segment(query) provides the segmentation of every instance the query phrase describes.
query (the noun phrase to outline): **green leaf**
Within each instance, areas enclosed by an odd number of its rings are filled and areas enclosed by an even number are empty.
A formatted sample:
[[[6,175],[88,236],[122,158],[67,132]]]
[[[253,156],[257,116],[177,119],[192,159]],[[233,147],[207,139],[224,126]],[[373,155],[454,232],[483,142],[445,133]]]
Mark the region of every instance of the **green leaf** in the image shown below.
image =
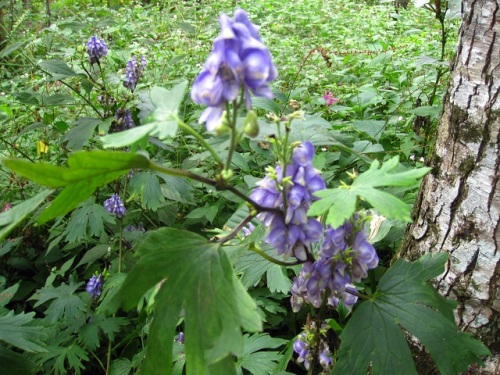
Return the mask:
[[[84,146],[89,144],[89,140],[94,133],[96,127],[102,123],[102,121],[98,119],[90,118],[80,118],[74,122],[74,127],[64,134],[61,140],[61,144],[67,142],[67,147],[72,150],[81,150]]]
[[[141,203],[149,209],[156,211],[165,201],[157,175],[154,173],[147,171],[145,172],[136,172],[130,181],[131,195],[130,199],[134,199],[135,195],[141,197]]]
[[[130,360],[126,358],[120,358],[115,360],[111,363],[109,371],[109,375],[128,375],[132,369],[132,364]]]
[[[15,42],[17,43],[13,43],[7,46],[1,51],[0,52],[0,59],[2,59],[8,56],[22,47],[26,42]]]
[[[16,315],[12,312],[11,312],[5,316],[0,317],[0,340],[1,340],[22,350],[29,352],[45,352],[46,350],[43,346],[43,341],[46,336],[42,331],[40,326],[30,325],[33,322],[35,313],[33,312],[27,314],[23,313]]]
[[[151,115],[147,118],[151,120],[140,126],[121,132],[107,135],[101,138],[104,148],[115,148],[127,146],[135,143],[143,139],[148,136],[153,136],[162,140],[166,138],[175,136],[178,127],[177,118],[178,109],[184,97],[185,92],[187,88],[187,82],[183,81],[169,90],[159,87],[152,87],[150,95],[150,99],[155,108]]]
[[[378,142],[382,134],[382,130],[383,130],[385,125],[385,121],[375,120],[356,120],[353,125],[356,129],[367,134]]]
[[[70,68],[65,62],[58,60],[52,59],[54,60],[47,60],[43,61],[37,64],[45,70],[51,73],[56,74],[59,79],[76,76],[78,74]]]
[[[4,164],[13,171],[42,185],[53,187],[65,187],[53,202],[38,218],[38,223],[44,223],[52,219],[65,214],[74,209],[80,203],[88,199],[97,187],[108,183],[127,173],[130,169],[145,168],[149,166],[149,159],[140,154],[121,152],[92,151],[88,152],[81,151],[71,154],[68,159],[68,168],[59,167],[46,163],[40,163],[34,164],[23,160],[11,159],[4,160]]]
[[[88,347],[91,351],[95,351],[100,346],[99,333],[102,332],[108,337],[106,341],[114,341],[115,333],[119,331],[121,326],[124,326],[128,324],[127,318],[119,317],[106,317],[102,315],[95,315],[83,326],[80,329],[78,333],[82,343]]]
[[[74,103],[74,99],[71,95],[59,93],[57,93],[53,95],[42,95],[41,98],[42,103],[40,104],[43,106],[57,106],[66,105]]]
[[[170,374],[172,370],[172,353],[173,339],[179,315],[184,310],[187,374],[235,374],[235,368],[230,355],[239,353],[243,346],[242,328],[248,331],[261,330],[261,324],[256,305],[236,277],[225,253],[218,243],[212,243],[196,234],[171,228],[165,228],[149,233],[137,249],[139,260],[127,277],[117,300],[127,309],[135,308],[147,291],[161,282],[161,286],[155,298],[155,317],[151,325],[148,341],[146,358],[143,369],[144,374]]]
[[[100,244],[87,251],[75,268],[79,267],[79,266],[87,264],[91,264],[102,257],[108,253],[109,245],[105,244]]]
[[[289,341],[272,337],[267,334],[256,333],[258,334],[248,335],[249,334],[244,335],[244,347],[242,353],[238,359],[238,366],[246,369],[252,374],[274,374],[276,366],[283,356],[283,355],[276,351],[260,351],[264,349],[274,349],[284,345]]]
[[[3,374],[28,375],[33,375],[34,373],[35,364],[27,358],[20,354],[6,348],[0,345],[0,368]]]
[[[92,236],[100,237],[105,231],[104,222],[111,223],[115,222],[114,218],[110,213],[106,211],[102,205],[96,204],[90,202],[75,210],[72,214],[65,230],[63,233],[66,237],[66,241],[69,243],[74,243],[88,238]]]
[[[442,108],[441,107],[431,106],[422,106],[407,111],[410,113],[412,113],[418,116],[430,116],[436,118],[440,113]]]
[[[488,349],[469,334],[459,331],[454,322],[452,309],[455,303],[443,297],[427,282],[442,273],[447,257],[446,253],[429,254],[412,263],[399,259],[392,268],[384,274],[379,283],[377,291],[370,300],[363,302],[355,311],[341,335],[341,346],[338,355],[339,359],[332,374],[366,373],[370,369],[373,375],[417,374],[402,328],[416,337],[426,348],[435,362],[441,374],[456,374],[467,369],[471,363],[482,363],[480,357],[489,355]]]
[[[0,214],[0,241],[3,241],[14,228],[18,225],[32,212],[41,204],[45,201],[45,200],[54,190],[46,189],[41,192],[34,197],[27,200],[13,207],[7,211]]]
[[[80,297],[74,294],[75,292],[83,283],[74,283],[72,279],[69,285],[64,283],[56,288],[50,286],[39,289],[31,299],[38,300],[33,307],[37,307],[48,301],[53,300],[50,305],[45,311],[46,316],[49,321],[53,323],[63,320],[73,321],[81,318],[86,311],[87,307],[86,305]]]
[[[373,162],[368,170],[355,178],[353,182],[350,186],[342,186],[338,188],[318,191],[315,195],[322,198],[312,204],[308,212],[309,216],[317,216],[327,214],[326,223],[336,228],[343,224],[345,220],[349,218],[354,214],[357,207],[357,202],[359,198],[366,200],[369,204],[387,218],[411,223],[410,206],[394,196],[376,188],[393,186],[410,187],[415,185],[421,177],[425,175],[431,168],[421,168],[413,169],[401,172],[393,172],[399,166],[399,159],[397,156],[380,165],[377,159]]]
[[[47,360],[55,357],[56,359],[53,366],[56,374],[64,375],[68,374],[68,369],[73,369],[75,374],[80,375],[82,369],[86,369],[82,362],[90,360],[85,350],[75,344],[71,344],[66,347],[54,347],[50,346],[46,348],[50,352],[50,356],[45,356],[44,359]]]
[[[19,281],[18,283],[0,292],[0,307],[5,307],[10,301],[16,293],[19,287],[20,283]]]

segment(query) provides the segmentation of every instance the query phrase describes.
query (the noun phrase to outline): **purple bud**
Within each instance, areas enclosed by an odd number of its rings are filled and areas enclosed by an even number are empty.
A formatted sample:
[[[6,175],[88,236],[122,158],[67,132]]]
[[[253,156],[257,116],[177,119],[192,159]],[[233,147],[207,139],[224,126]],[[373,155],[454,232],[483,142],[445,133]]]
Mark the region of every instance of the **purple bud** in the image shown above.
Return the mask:
[[[91,278],[88,282],[86,287],[86,291],[91,295],[93,299],[96,299],[101,295],[103,283],[103,277],[101,273],[97,276],[95,275],[91,277]]]

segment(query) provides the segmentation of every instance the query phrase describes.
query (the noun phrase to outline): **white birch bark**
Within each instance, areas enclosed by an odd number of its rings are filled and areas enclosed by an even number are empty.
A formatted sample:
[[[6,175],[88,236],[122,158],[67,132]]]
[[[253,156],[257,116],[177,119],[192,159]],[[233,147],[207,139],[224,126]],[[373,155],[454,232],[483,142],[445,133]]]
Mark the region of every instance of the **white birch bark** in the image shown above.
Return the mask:
[[[441,293],[459,302],[456,318],[460,327],[473,333],[487,345],[494,354],[488,361],[486,368],[473,373],[500,374],[500,184],[499,180],[500,146],[500,0],[463,0],[463,19],[456,58],[452,66],[452,78],[444,103],[444,109],[438,131],[436,147],[429,164],[434,169],[424,180],[416,206],[414,221],[407,233],[402,246],[402,255],[414,259],[426,252],[447,251],[450,255],[446,270],[437,283]]]

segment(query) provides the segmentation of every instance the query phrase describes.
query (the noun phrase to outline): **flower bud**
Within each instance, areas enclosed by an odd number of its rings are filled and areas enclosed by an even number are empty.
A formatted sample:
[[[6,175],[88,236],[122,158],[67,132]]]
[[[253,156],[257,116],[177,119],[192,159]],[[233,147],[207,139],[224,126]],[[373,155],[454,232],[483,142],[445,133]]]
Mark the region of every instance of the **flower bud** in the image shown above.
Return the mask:
[[[228,122],[227,115],[227,113],[228,112],[224,111],[221,118],[220,117],[220,122],[215,128],[216,134],[220,136],[225,134],[229,132],[230,128]]]
[[[259,133],[259,126],[257,117],[256,113],[252,110],[250,110],[247,114],[245,118],[243,123],[244,129],[245,134],[250,137],[252,138],[256,137]]]

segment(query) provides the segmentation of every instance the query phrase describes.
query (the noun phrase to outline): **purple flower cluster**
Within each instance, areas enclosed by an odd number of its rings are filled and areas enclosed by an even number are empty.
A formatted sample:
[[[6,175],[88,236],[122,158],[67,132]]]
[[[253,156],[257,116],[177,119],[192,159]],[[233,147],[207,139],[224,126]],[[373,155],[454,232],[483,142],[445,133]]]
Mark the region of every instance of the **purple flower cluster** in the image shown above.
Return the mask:
[[[259,213],[258,217],[270,231],[267,240],[277,251],[279,255],[283,255],[286,258],[293,256],[300,260],[305,261],[308,257],[307,249],[310,244],[319,240],[323,231],[323,226],[319,221],[313,218],[308,218],[307,213],[312,201],[316,199],[312,194],[317,191],[326,188],[325,182],[312,165],[314,154],[314,147],[311,142],[306,141],[294,148],[291,163],[285,167],[285,177],[282,170],[279,166],[258,183],[258,187],[251,193],[250,198],[263,207],[275,209],[277,211],[267,211]]]
[[[136,56],[133,56],[132,59],[127,62],[125,74],[125,80],[123,83],[124,87],[128,88],[133,92],[135,89],[138,81],[141,74],[145,69],[147,65],[146,57],[143,54],[139,63],[138,64]]]
[[[360,281],[367,276],[367,271],[376,267],[379,260],[374,248],[368,241],[362,228],[353,229],[353,225],[360,226],[355,217],[354,224],[348,221],[335,230],[328,226],[318,259],[314,262],[305,262],[298,276],[294,280],[291,290],[292,294],[291,303],[293,311],[298,312],[306,301],[318,309],[325,299],[328,305],[336,308],[340,298],[347,307],[356,304],[357,298],[353,293],[357,291],[352,283]]]
[[[120,198],[117,194],[113,194],[111,198],[107,199],[104,203],[104,208],[109,212],[113,214],[118,218],[122,218],[125,214],[126,210],[123,203]]]
[[[92,65],[96,63],[99,63],[100,58],[106,56],[108,51],[107,44],[103,41],[105,40],[100,39],[96,36],[92,36],[87,43],[87,49],[89,57],[90,62]]]
[[[233,19],[224,14],[220,15],[221,34],[215,39],[212,52],[204,65],[204,69],[195,81],[191,93],[191,97],[196,103],[209,106],[200,117],[199,122],[206,122],[207,130],[211,131],[215,129],[220,122],[227,102],[237,99],[241,89],[243,89],[247,111],[251,106],[250,92],[259,97],[273,98],[272,92],[267,85],[277,77],[277,70],[272,60],[271,54],[260,38],[257,26],[250,21],[247,14],[241,9],[236,9]]]
[[[116,121],[116,129],[119,131],[123,131],[135,127],[135,123],[132,117],[132,113],[129,109],[125,109],[121,108],[119,109],[118,109],[114,116]]]
[[[91,295],[93,299],[97,299],[101,294],[103,285],[103,276],[104,275],[101,274],[97,275],[93,275],[88,282],[86,287],[86,291]]]
[[[333,364],[333,360],[327,343],[322,334],[312,335],[303,331],[295,341],[293,345],[293,349],[298,355],[297,363],[303,363],[305,368],[308,370],[316,354],[319,363],[324,371],[330,371]],[[319,345],[315,345],[315,341],[319,340]]]

